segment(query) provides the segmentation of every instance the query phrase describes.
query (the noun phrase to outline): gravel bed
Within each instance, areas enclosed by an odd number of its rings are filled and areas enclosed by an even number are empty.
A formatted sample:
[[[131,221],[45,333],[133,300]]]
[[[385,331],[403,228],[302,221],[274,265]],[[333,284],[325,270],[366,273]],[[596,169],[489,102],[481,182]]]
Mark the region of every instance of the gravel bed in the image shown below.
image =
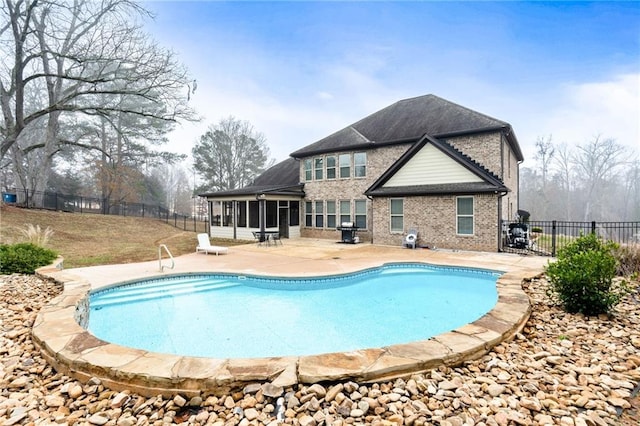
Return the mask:
[[[188,400],[182,396],[145,398],[130,392],[116,392],[105,388],[96,378],[84,384],[54,371],[42,358],[31,341],[30,330],[38,310],[62,290],[57,285],[32,276],[13,275],[0,277],[0,425],[116,425],[120,426],[181,424],[226,426],[270,425],[286,424],[307,426],[324,425],[440,425],[453,426],[562,425],[569,426],[640,425],[640,292],[636,283],[633,292],[620,303],[612,316],[588,317],[567,314],[551,304],[545,293],[546,283],[543,277],[524,284],[534,311],[523,331],[513,341],[502,343],[482,358],[455,368],[444,368],[387,383],[362,384],[351,382],[304,385],[283,389],[269,385],[251,384],[242,391],[221,397],[202,395]]]

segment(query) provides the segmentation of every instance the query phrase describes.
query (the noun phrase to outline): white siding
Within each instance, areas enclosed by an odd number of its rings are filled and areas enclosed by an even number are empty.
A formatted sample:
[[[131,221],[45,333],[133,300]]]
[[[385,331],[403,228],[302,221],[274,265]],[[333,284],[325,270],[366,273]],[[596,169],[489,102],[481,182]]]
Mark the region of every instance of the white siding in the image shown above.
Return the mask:
[[[427,144],[415,155],[394,175],[385,183],[384,187],[391,187],[415,185],[480,182],[483,180],[473,173],[431,144]]]

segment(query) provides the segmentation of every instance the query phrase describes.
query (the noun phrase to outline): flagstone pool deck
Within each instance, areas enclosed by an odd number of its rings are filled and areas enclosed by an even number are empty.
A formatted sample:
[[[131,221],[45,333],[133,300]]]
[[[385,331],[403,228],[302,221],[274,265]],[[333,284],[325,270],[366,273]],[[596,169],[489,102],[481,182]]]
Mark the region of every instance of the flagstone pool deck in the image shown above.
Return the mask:
[[[272,246],[243,245],[230,247],[228,254],[218,256],[193,253],[175,258],[174,269],[165,268],[172,262],[165,256],[161,264],[166,266],[161,273],[159,260],[140,263],[64,269],[57,265],[39,269],[37,274],[64,284],[64,291],[40,312],[33,326],[32,336],[46,360],[59,371],[83,381],[96,377],[113,390],[128,389],[147,396],[180,394],[190,396],[206,393],[223,394],[256,382],[284,388],[295,384],[352,380],[362,382],[382,381],[425,371],[441,365],[455,365],[483,355],[500,342],[511,338],[522,329],[530,314],[529,300],[521,286],[522,281],[540,275],[549,258],[511,254],[444,250],[412,249],[368,244],[340,244],[333,241],[301,238],[284,241],[284,245]],[[116,345],[96,338],[79,324],[87,322],[89,291],[126,281],[157,276],[198,272],[220,272],[280,276],[313,276],[341,274],[378,266],[392,262],[420,262],[438,265],[483,268],[505,272],[497,281],[498,301],[492,310],[472,323],[443,334],[415,342],[341,353],[246,359],[215,359],[155,353]]]

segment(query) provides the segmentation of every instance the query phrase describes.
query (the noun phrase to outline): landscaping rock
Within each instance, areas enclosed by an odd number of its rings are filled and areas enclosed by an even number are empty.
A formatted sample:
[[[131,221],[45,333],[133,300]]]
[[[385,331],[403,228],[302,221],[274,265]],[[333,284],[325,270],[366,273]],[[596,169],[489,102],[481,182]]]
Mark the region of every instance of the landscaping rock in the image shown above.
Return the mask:
[[[360,384],[353,381],[294,386],[285,388],[268,383],[249,383],[240,391],[221,397],[204,394],[187,399],[183,396],[145,398],[128,391],[114,392],[95,377],[84,384],[56,372],[47,364],[30,340],[30,329],[39,309],[60,291],[57,285],[31,276],[0,276],[0,371],[0,426],[51,424],[62,426],[83,425],[132,426],[174,424],[229,426],[275,425],[383,425],[510,426],[514,425],[611,426],[638,426],[638,384],[640,380],[640,306],[637,288],[617,306],[612,315],[592,318],[564,313],[548,301],[544,278],[524,284],[532,305],[531,318],[514,340],[499,344],[488,354],[455,368],[439,367],[426,373],[382,383]]]

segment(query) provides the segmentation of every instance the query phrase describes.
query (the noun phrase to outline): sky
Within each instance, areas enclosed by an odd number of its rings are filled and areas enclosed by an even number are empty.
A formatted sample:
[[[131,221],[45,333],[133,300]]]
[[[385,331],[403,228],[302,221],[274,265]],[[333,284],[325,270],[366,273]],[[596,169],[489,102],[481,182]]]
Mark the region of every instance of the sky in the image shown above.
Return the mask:
[[[535,140],[550,137],[554,143],[584,144],[599,136],[612,139],[640,153],[640,2],[546,2],[318,1],[258,1],[152,1],[144,4],[155,16],[144,27],[157,42],[174,51],[198,84],[190,102],[203,120],[179,125],[170,135],[167,149],[187,154],[209,126],[231,116],[246,121],[265,136],[273,160],[285,160],[290,153],[335,132],[399,100],[433,94],[511,124],[525,157],[524,166],[534,166]]]

